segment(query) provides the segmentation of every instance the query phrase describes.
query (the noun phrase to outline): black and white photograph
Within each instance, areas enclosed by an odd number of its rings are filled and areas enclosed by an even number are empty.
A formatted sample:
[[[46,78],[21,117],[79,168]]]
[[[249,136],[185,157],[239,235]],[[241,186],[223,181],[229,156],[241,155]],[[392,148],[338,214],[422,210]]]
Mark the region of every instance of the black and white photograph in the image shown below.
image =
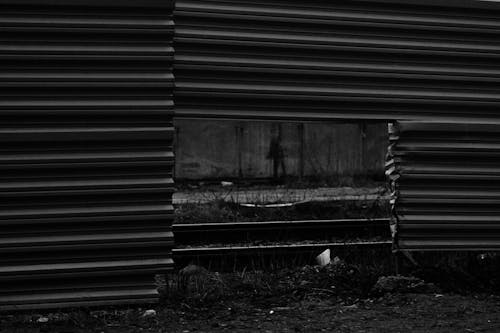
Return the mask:
[[[500,0],[0,0],[0,333],[191,333],[206,332],[459,333],[500,332]]]

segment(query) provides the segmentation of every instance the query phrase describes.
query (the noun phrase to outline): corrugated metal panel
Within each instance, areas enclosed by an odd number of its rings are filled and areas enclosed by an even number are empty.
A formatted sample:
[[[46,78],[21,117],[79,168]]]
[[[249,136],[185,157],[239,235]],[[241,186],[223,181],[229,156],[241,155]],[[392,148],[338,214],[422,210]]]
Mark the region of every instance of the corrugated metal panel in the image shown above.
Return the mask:
[[[172,171],[174,159],[172,150],[173,128],[172,70],[173,50],[172,46],[173,26],[172,1],[0,1],[0,87],[0,304],[0,310],[153,302],[158,298],[153,274],[172,268],[171,248],[173,244],[171,225],[173,211],[171,203],[173,188]]]
[[[186,117],[246,118],[272,119],[300,119],[304,120],[341,118],[358,119],[437,119],[453,121],[459,120],[498,119],[500,100],[500,5],[493,9],[452,8],[374,1],[318,1],[310,2],[282,0],[263,1],[257,0],[177,0],[175,10],[176,24],[175,35],[176,115]]]
[[[388,173],[395,191],[395,206],[396,228],[395,243],[397,249],[416,250],[500,250],[500,125],[409,122],[399,122],[391,128],[391,144],[389,154]]]

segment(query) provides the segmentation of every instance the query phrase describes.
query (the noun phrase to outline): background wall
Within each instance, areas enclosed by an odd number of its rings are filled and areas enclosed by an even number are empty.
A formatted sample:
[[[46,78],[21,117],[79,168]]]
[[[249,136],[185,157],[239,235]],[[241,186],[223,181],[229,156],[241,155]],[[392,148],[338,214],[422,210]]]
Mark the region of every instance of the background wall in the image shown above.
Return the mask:
[[[327,122],[320,123],[316,122],[306,123],[228,121],[218,120],[192,120],[185,119],[176,121],[176,179],[273,178],[273,163],[277,162],[280,177],[283,173],[279,155],[275,161],[272,157],[277,145],[283,153],[283,162],[285,171],[288,176],[335,180],[364,179],[383,179],[385,155],[388,143],[386,123],[361,122],[353,123]],[[273,141],[275,149],[270,149]]]

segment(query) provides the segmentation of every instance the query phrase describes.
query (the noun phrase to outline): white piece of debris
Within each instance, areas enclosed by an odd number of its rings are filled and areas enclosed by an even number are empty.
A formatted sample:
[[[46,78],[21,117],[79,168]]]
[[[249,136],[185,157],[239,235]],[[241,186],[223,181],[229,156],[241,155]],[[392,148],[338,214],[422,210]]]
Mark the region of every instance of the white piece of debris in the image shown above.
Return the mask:
[[[148,309],[150,310],[147,310],[144,312],[142,316],[145,317],[155,316],[156,315],[156,311],[152,309]]]
[[[316,261],[319,266],[325,266],[329,264],[330,264],[331,260],[331,256],[330,258],[331,253],[330,249],[327,249],[324,251],[316,257]]]
[[[240,203],[240,205],[246,207],[265,208],[272,208],[291,207],[300,204],[306,203],[312,201],[310,200],[304,200],[300,201],[282,203],[270,203],[264,204],[244,203]]]
[[[233,186],[234,184],[233,182],[225,181],[221,181],[221,184],[223,187],[228,186]]]
[[[49,318],[45,317],[41,317],[37,319],[37,322],[40,323],[47,323],[49,320]]]

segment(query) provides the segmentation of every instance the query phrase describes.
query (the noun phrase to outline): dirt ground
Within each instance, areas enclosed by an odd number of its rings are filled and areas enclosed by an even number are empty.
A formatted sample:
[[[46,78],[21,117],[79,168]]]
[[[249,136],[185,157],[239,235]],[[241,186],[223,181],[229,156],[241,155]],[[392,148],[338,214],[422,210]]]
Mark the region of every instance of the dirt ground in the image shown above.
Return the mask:
[[[468,296],[407,294],[405,295],[387,295],[381,298],[361,300],[351,304],[337,303],[322,299],[310,299],[290,304],[282,304],[267,300],[249,304],[244,300],[227,304],[219,304],[216,311],[203,308],[194,313],[188,309],[181,312],[165,312],[170,328],[165,328],[164,332],[354,332],[500,332],[500,298],[481,295]]]
[[[270,271],[260,270],[222,273],[209,271],[199,266],[190,265],[176,274],[159,280],[161,296],[161,302],[158,306],[126,309],[75,310],[69,312],[0,314],[0,332],[33,333],[51,332],[62,333],[83,333],[92,332],[115,333],[148,332],[382,332],[500,332],[500,297],[497,289],[488,291],[470,290],[485,285],[481,280],[469,279],[474,282],[468,285],[456,274],[436,274],[437,278],[430,282],[414,277],[388,276],[390,266],[382,264],[380,260],[369,264],[350,264],[338,259],[336,263],[324,267],[312,266],[285,268]],[[446,289],[454,287],[457,291]]]
[[[80,327],[77,318],[68,323],[64,320],[51,318],[48,323],[36,323],[36,316],[32,317],[33,323],[12,323],[1,328],[0,332],[25,332],[29,333],[48,332],[108,332],[112,333],[125,332],[302,332],[500,332],[500,298],[495,296],[481,295],[464,296],[449,294],[400,294],[359,300],[351,304],[322,298],[312,298],[284,305],[279,299],[270,298],[224,301],[212,306],[193,308],[185,304],[176,309],[168,308],[158,308],[153,316],[143,316],[144,309],[123,310],[107,313],[107,323],[103,325],[101,312],[93,313],[95,322],[87,327]]]

